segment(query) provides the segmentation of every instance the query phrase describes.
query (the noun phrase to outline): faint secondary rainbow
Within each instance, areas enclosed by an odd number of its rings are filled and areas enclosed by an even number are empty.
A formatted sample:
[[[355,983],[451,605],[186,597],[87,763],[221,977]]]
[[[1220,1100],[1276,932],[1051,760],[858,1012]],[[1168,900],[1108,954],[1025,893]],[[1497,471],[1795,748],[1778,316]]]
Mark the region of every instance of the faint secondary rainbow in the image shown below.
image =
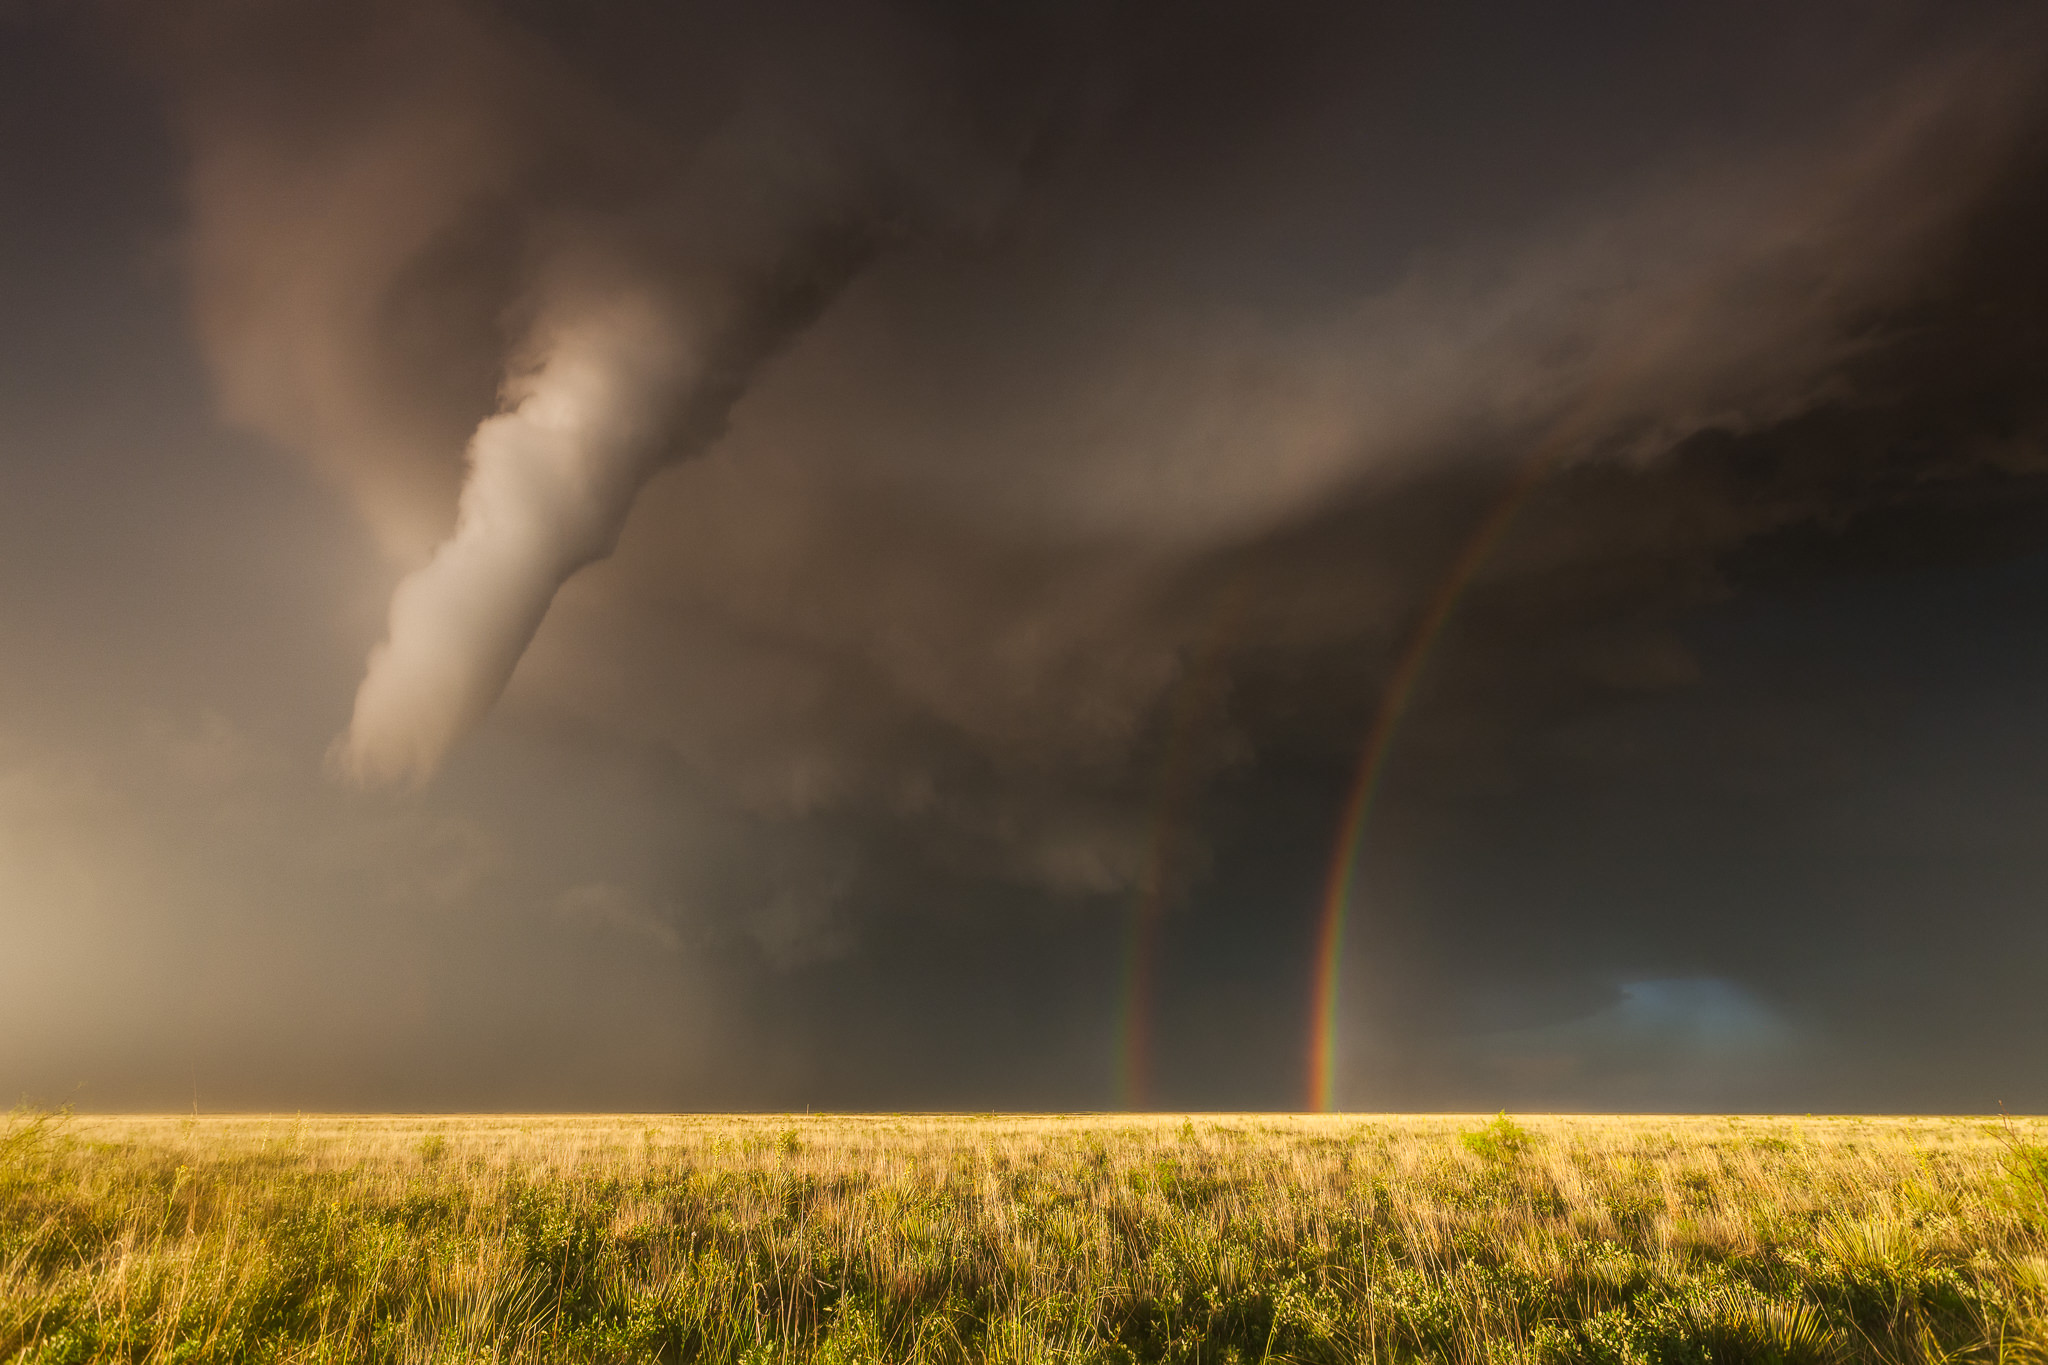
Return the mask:
[[[1308,1108],[1315,1112],[1330,1112],[1334,1092],[1339,984],[1345,931],[1365,834],[1392,740],[1434,649],[1462,594],[1549,467],[1556,440],[1546,441],[1478,525],[1435,588],[1385,686],[1342,811],[1321,905],[1315,946],[1308,1070],[1309,1080]]]
[[[1173,820],[1168,813],[1156,816],[1125,952],[1119,1067],[1119,1090],[1122,1107],[1130,1110],[1145,1109],[1150,1103],[1151,1035],[1161,923],[1163,917],[1167,861],[1170,856]]]
[[[1144,1109],[1151,1101],[1152,1037],[1156,1005],[1156,977],[1176,839],[1192,795],[1189,769],[1194,730],[1217,678],[1221,657],[1240,616],[1245,593],[1239,582],[1221,592],[1199,653],[1174,689],[1155,787],[1146,859],[1126,941],[1119,1035],[1119,1093],[1124,1109]]]

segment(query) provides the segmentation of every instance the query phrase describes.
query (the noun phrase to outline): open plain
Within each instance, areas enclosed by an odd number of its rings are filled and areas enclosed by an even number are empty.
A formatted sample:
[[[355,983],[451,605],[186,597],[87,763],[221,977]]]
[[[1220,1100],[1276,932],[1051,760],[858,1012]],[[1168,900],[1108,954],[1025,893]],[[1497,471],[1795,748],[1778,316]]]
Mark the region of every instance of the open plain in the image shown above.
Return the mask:
[[[2048,1122],[2021,1119],[1334,1115],[85,1117],[19,1113],[7,1128],[0,1165],[0,1361],[1283,1361],[1920,1362],[2048,1359]]]

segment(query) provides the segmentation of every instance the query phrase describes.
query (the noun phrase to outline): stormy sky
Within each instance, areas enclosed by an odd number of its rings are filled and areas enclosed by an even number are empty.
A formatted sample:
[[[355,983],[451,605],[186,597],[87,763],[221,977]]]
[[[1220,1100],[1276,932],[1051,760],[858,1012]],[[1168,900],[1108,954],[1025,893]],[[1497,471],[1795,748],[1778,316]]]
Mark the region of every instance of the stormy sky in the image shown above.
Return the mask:
[[[2030,3],[1413,3],[377,0],[16,3],[0,9],[0,1091],[95,1109],[1299,1108],[1313,1099],[1318,954],[1333,875],[1342,879],[1330,1099],[1346,1109],[2023,1110],[2048,1107],[2048,20]]]

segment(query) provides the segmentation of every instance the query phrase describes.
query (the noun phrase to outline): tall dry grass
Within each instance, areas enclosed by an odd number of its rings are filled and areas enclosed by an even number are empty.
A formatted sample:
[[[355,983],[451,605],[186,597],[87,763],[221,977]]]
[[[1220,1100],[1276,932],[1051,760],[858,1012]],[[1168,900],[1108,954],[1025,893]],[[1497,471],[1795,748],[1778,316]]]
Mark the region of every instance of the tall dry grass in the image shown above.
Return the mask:
[[[63,1118],[20,1114],[0,1139],[0,1359],[22,1361],[1278,1361],[2048,1361],[2048,1127],[2031,1121],[1404,1116]]]

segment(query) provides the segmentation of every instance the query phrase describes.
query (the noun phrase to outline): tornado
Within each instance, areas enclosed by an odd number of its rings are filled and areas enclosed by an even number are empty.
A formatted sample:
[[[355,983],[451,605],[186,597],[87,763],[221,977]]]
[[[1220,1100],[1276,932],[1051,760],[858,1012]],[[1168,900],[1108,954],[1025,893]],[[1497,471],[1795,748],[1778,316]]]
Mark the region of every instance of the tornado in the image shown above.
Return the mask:
[[[780,251],[752,269],[731,271],[714,295],[693,305],[654,283],[546,307],[527,353],[538,359],[505,384],[503,409],[479,424],[467,448],[467,472],[452,533],[393,593],[387,635],[370,656],[348,728],[331,749],[330,763],[363,785],[424,782],[497,701],[561,586],[578,570],[613,553],[639,490],[664,466],[700,454],[723,434],[732,408],[775,352],[808,328],[876,252],[881,239],[861,223],[830,214],[780,233]]]
[[[842,57],[808,45],[701,102],[622,101],[498,7],[471,0],[388,0],[316,10],[219,0],[159,18],[161,62],[191,145],[191,258],[196,322],[231,422],[308,456],[353,498],[382,549],[403,571],[329,768],[365,787],[425,782],[498,700],[565,581],[615,548],[638,493],[661,468],[709,449],[764,364],[815,321],[929,192],[901,112],[927,97],[919,79],[834,88]],[[718,85],[720,48],[678,48],[671,86]]]
[[[611,553],[638,491],[659,465],[670,435],[668,416],[693,378],[694,353],[679,322],[646,298],[610,299],[545,326],[538,366],[507,392],[507,407],[479,425],[468,447],[468,469],[454,530],[425,565],[401,581],[392,599],[387,637],[372,652],[348,729],[337,742],[332,758],[345,774],[365,784],[421,780],[433,775],[454,745],[495,704],[559,588],[575,571]]]

